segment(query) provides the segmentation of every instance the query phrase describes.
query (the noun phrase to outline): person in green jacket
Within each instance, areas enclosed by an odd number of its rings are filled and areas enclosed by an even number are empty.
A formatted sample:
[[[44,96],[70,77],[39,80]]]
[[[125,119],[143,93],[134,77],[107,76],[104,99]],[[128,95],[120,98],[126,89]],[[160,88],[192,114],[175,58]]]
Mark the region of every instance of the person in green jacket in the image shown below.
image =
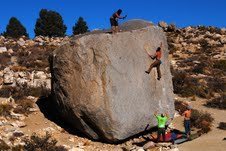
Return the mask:
[[[157,138],[157,142],[161,141],[160,140],[160,136],[162,135],[163,139],[164,142],[165,140],[165,132],[166,124],[168,120],[169,116],[167,113],[159,115],[158,115],[156,111],[154,114],[157,120],[158,124],[158,129]]]

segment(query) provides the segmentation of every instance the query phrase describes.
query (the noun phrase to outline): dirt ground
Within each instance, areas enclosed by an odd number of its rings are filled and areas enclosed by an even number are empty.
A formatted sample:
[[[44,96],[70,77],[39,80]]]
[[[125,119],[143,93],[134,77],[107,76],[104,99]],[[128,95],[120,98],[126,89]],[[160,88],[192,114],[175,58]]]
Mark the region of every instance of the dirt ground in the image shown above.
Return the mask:
[[[205,105],[206,101],[201,99],[198,99],[198,100],[191,102],[191,106],[196,109],[204,111],[206,111],[212,115],[214,119],[212,129],[213,130],[206,134],[205,134],[200,137],[196,139],[179,145],[178,147],[180,151],[225,151],[226,149],[226,141],[222,141],[224,140],[222,139],[226,137],[226,132],[225,130],[221,130],[217,128],[220,122],[226,122],[226,110],[220,110],[216,109],[208,108],[203,105],[204,103]],[[183,126],[182,124],[183,118],[181,117],[179,117],[173,121],[174,125],[177,129],[183,130]]]
[[[47,119],[43,114],[43,113],[38,110],[38,111],[31,114],[26,118],[25,123],[28,125],[21,130],[26,134],[30,135],[33,133],[43,134],[47,131],[52,133],[52,136],[58,140],[58,145],[66,145],[70,147],[70,148],[75,147],[89,151],[95,150],[114,151],[121,150],[122,144],[118,145],[114,145],[104,144],[99,142],[95,142],[85,138],[70,134],[66,131],[53,122]],[[226,137],[226,131],[217,129],[219,122],[226,122],[226,110],[220,110],[216,109],[208,108],[204,106],[205,100],[200,100],[195,101],[191,102],[193,108],[211,113],[215,120],[212,127],[212,131],[207,134],[205,134],[198,138],[194,140],[178,145],[179,151],[192,151],[190,150],[197,151],[225,151],[226,147],[226,142],[222,139]],[[179,116],[173,120],[173,125],[178,129],[184,131],[183,124],[183,117]]]

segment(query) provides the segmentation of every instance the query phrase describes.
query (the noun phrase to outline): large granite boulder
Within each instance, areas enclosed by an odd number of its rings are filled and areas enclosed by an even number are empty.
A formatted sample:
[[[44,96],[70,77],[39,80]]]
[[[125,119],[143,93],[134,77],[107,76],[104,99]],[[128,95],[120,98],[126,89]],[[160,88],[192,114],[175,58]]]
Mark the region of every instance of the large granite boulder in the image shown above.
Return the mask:
[[[53,96],[62,117],[76,130],[78,130],[93,139],[106,141],[111,143],[120,141],[143,131],[148,123],[152,127],[156,125],[156,120],[153,114],[155,111],[164,112],[168,112],[172,118],[174,111],[172,77],[170,71],[170,64],[168,58],[168,49],[166,37],[161,28],[153,26],[131,31],[118,33],[113,35],[104,33],[89,35],[73,38],[54,52],[50,60],[52,77],[52,90]],[[157,77],[156,68],[148,76],[145,72],[153,61],[146,53],[144,49],[148,49],[150,53],[155,53],[156,48],[160,45],[160,42],[163,42],[164,48],[161,68],[162,74],[162,79],[158,82]]]
[[[124,31],[128,31],[135,30],[143,28],[150,26],[153,26],[153,23],[151,22],[139,19],[133,19],[135,20],[130,20],[123,23],[124,24],[119,25],[120,30]]]

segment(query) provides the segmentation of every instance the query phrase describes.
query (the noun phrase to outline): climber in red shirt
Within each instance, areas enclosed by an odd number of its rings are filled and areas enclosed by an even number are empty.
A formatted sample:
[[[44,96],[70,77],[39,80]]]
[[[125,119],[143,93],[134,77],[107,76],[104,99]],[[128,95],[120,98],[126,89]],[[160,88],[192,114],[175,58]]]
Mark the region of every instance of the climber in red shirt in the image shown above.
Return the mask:
[[[158,78],[156,79],[160,80],[161,78],[161,74],[160,67],[162,54],[161,49],[162,51],[162,44],[161,42],[160,47],[157,48],[155,55],[152,55],[147,52],[147,54],[152,58],[150,59],[154,59],[152,60],[156,59],[155,62],[152,63],[147,71],[145,71],[148,75],[151,71],[153,67],[156,67],[157,69]]]

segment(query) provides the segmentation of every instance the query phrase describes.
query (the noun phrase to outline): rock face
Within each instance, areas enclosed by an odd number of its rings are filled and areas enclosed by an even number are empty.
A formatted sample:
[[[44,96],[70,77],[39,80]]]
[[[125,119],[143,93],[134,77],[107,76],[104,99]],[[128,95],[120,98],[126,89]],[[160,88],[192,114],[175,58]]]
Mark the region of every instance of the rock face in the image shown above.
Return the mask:
[[[130,20],[120,25],[120,30],[124,31],[128,31],[135,30],[143,28],[150,26],[153,26],[153,23],[148,21],[137,19],[133,19],[135,20]]]
[[[72,127],[92,138],[102,140],[109,142],[116,142],[127,138],[143,131],[147,124],[156,125],[156,120],[153,115],[154,111],[167,112],[173,117],[174,110],[172,79],[170,71],[170,64],[168,60],[168,49],[165,35],[159,27],[150,26],[142,29],[119,33],[114,35],[108,34],[95,34],[82,37],[76,39],[72,39],[66,44],[55,50],[50,60],[52,76],[52,92],[59,111],[65,120],[70,123]],[[145,74],[145,72],[153,61],[149,58],[144,49],[148,49],[150,53],[153,53],[162,41],[164,46],[163,56],[161,69],[162,73],[162,78],[160,81],[156,80],[157,76],[156,69],[153,69],[150,75]]]

